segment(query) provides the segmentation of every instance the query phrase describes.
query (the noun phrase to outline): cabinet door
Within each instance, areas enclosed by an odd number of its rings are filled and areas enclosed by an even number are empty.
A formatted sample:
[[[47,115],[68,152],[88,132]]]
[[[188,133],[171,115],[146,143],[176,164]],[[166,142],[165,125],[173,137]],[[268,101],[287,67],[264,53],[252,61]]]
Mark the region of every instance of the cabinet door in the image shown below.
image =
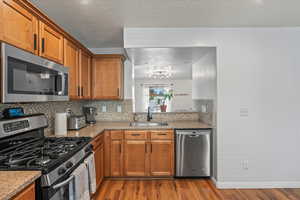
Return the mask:
[[[90,99],[91,97],[91,56],[89,55],[85,52],[81,50],[80,53],[80,73],[79,71],[80,76],[80,80],[81,98],[86,99]]]
[[[34,183],[30,185],[20,193],[12,199],[15,200],[35,200],[35,185]]]
[[[98,146],[94,151],[95,161],[96,178],[96,182],[97,188],[99,187],[103,180],[104,174],[104,149],[103,145]]]
[[[152,140],[151,143],[150,152],[151,150],[150,161],[151,165],[150,170],[150,175],[153,176],[173,176],[174,172],[174,147],[173,140]]]
[[[123,176],[123,141],[119,139],[115,140],[111,140],[111,145],[110,143],[111,152],[110,150],[111,155],[111,159],[110,166],[111,170],[110,174],[112,177],[117,176]]]
[[[96,99],[122,99],[123,93],[123,64],[122,59],[118,58],[94,58],[93,71],[93,98]]]
[[[63,36],[52,28],[44,23],[40,21],[39,26],[40,34],[40,56],[41,56],[48,59],[62,64],[64,60],[63,59],[63,45],[64,41],[63,40]]]
[[[147,174],[147,166],[146,162],[147,152],[147,144],[145,140],[125,140],[124,149],[125,149],[124,156],[124,170],[125,176],[146,176]]]
[[[38,22],[37,18],[13,0],[4,0],[0,2],[0,7],[2,6],[2,9],[0,8],[0,15],[2,13],[0,26],[2,22],[3,31],[2,29],[2,39],[6,42],[23,49],[28,51],[32,53],[38,53],[38,48],[37,44],[38,40],[37,36],[38,30]]]
[[[79,78],[78,72],[79,70],[79,50],[76,45],[65,39],[64,42],[64,65],[67,67],[69,67],[69,97],[72,99],[79,99],[80,97]]]

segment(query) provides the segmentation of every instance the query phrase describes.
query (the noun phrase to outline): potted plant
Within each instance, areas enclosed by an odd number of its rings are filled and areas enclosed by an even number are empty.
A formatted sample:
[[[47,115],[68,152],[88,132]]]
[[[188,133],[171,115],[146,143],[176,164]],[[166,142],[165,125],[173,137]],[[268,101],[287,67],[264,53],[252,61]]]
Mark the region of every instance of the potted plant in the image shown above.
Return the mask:
[[[167,108],[166,101],[169,100],[170,101],[172,99],[173,95],[172,91],[170,91],[166,93],[163,95],[163,98],[161,102],[163,103],[160,105],[161,112],[166,112]]]

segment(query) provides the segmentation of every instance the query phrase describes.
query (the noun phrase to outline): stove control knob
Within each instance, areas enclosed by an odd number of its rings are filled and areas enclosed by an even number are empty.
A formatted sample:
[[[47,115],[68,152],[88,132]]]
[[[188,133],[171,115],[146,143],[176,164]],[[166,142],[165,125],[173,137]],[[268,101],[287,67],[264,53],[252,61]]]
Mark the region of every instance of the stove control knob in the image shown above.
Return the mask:
[[[58,175],[61,175],[65,173],[66,171],[66,169],[62,167],[58,169]]]
[[[74,164],[72,162],[68,162],[66,165],[67,168],[69,168],[73,167]]]

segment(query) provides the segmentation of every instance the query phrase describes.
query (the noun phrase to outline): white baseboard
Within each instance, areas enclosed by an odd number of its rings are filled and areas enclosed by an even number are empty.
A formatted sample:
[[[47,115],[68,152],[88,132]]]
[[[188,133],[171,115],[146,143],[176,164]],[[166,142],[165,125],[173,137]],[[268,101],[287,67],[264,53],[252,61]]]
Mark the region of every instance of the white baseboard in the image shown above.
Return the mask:
[[[216,181],[213,177],[212,180],[218,189],[254,189],[273,188],[300,188],[300,182],[228,182]]]

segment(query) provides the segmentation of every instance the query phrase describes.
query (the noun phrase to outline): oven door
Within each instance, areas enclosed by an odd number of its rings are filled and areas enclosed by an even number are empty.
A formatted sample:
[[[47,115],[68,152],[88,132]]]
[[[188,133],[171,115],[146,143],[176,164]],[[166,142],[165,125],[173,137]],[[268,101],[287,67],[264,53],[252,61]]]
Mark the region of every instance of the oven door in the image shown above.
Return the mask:
[[[1,43],[2,63],[2,99],[3,103],[26,102],[58,101],[63,101],[68,100],[68,68],[30,53],[4,43]]]
[[[67,177],[60,181],[59,181],[52,186],[44,188],[43,187],[44,198],[42,199],[53,200],[75,200],[74,193],[74,179],[73,175],[71,175]]]

